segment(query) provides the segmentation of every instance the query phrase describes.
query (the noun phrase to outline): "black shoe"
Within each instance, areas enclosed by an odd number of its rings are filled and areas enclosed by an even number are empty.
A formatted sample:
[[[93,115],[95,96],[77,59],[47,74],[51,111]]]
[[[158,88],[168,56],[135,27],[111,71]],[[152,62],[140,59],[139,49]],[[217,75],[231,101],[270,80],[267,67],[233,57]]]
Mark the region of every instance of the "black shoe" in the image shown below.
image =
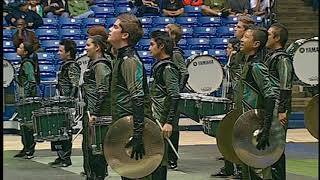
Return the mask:
[[[22,157],[25,157],[26,156],[25,152],[21,151],[17,154],[13,156],[15,157],[14,158],[20,157],[18,158]]]
[[[177,162],[173,161],[170,161],[168,162],[169,166],[170,169],[177,170]]]
[[[227,174],[224,170],[224,168],[222,168],[218,173],[210,175],[212,176],[210,177],[214,177],[223,178],[229,177],[233,174]]]
[[[225,158],[223,157],[219,157],[215,160],[225,160]]]
[[[24,159],[31,159],[35,157],[32,155],[26,155],[25,154]]]
[[[71,160],[69,159],[67,160],[63,160],[59,163],[54,165],[51,166],[53,167],[67,167],[71,165],[72,165]]]
[[[53,165],[55,165],[60,164],[61,160],[62,159],[58,158],[56,159],[52,162],[47,163],[52,166]]]
[[[82,176],[86,176],[86,173],[84,172],[80,172],[81,177]]]

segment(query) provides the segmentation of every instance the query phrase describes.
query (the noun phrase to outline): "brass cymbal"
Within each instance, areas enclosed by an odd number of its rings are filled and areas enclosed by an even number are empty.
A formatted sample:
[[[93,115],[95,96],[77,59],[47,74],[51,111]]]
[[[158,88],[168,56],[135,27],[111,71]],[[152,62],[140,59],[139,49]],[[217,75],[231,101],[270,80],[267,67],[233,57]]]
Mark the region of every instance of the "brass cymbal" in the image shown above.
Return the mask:
[[[240,159],[237,156],[232,145],[232,133],[234,125],[236,121],[241,114],[241,110],[239,110],[235,109],[226,114],[226,116],[220,121],[217,132],[217,136],[216,137],[218,149],[225,159],[234,163],[239,164],[241,163]]]
[[[285,144],[285,131],[277,117],[277,115],[275,115],[271,126],[269,138],[269,146],[264,150],[258,150],[256,147],[257,143],[255,134],[258,129],[260,129],[263,122],[264,112],[263,110],[253,109],[242,114],[237,120],[234,125],[233,132],[233,137],[232,145],[234,149],[236,154],[241,161],[247,165],[256,168],[265,168],[272,165],[279,159],[282,154],[284,150]]]
[[[319,102],[319,94],[317,94],[311,99],[305,109],[304,116],[304,122],[306,127],[312,136],[318,139],[319,139]]]
[[[121,176],[133,179],[144,177],[152,173],[160,164],[163,158],[164,152],[164,139],[160,130],[160,127],[156,123],[151,120],[147,118],[144,119],[145,125],[144,124],[143,138],[145,150],[145,154],[142,159],[137,160],[130,158],[132,147],[126,148],[125,147],[133,133],[133,116],[127,116],[120,119],[111,125],[106,135],[104,142],[104,153],[106,160],[112,169],[116,172]]]

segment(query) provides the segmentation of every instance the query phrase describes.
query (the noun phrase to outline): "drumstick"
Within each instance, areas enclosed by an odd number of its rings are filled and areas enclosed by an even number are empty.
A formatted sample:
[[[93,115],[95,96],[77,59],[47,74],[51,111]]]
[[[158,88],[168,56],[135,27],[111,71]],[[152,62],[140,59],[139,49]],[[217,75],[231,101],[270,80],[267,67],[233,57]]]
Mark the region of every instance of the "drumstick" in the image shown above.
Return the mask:
[[[168,137],[165,137],[165,138],[174,152],[178,159],[180,159],[180,157],[178,153],[173,145],[171,141]],[[159,128],[162,128],[162,126],[160,122],[156,119],[157,124],[161,127]]]
[[[81,132],[83,130],[83,126],[77,133],[73,139],[72,142],[73,144],[74,141]]]

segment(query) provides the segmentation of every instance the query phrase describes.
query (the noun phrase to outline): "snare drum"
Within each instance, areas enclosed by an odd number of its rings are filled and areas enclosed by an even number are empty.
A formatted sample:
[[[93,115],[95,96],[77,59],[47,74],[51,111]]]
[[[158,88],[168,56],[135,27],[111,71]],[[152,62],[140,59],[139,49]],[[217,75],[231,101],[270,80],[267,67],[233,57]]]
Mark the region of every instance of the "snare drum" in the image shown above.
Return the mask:
[[[219,88],[222,82],[223,78],[223,70],[221,65],[217,59],[209,55],[194,55],[189,58],[187,66],[189,74],[188,82],[187,83],[187,87],[190,91],[199,93],[204,94],[210,94],[215,91]]]
[[[29,97],[19,101],[16,103],[17,111],[17,118],[19,122],[20,120],[21,125],[32,127],[32,112],[35,110],[39,110],[37,109],[41,108],[43,100],[41,97]]]
[[[318,37],[314,37],[316,38],[305,39],[301,39],[296,41],[289,46],[286,50],[288,54],[292,56],[293,61],[293,65],[295,73],[299,79],[300,80],[305,83],[309,85],[317,85],[319,81],[318,70],[318,65],[319,63],[318,58],[319,54]]]
[[[80,56],[80,57],[76,59],[76,61],[80,66],[81,71],[80,76],[79,85],[82,85],[84,81],[83,80],[83,75],[87,68],[88,62],[89,62],[89,58],[86,54],[82,56]]]
[[[75,99],[73,97],[59,96],[55,96],[53,97],[49,97],[45,99],[44,105],[47,106],[52,106],[50,107],[54,106],[63,107],[75,108]]]
[[[71,128],[71,124],[69,108],[65,107],[46,107],[38,109],[32,112],[32,116],[34,132],[34,136],[35,140],[39,142],[48,141],[55,141],[68,140],[69,136],[72,132]]]
[[[218,115],[225,114],[231,110],[232,108],[232,101],[226,98],[209,96],[202,95],[198,95],[200,98],[199,109],[199,113],[200,117],[209,116],[213,116]]]
[[[223,118],[225,115],[224,113],[223,115],[213,116],[209,116],[202,118],[203,128],[203,132],[208,135],[214,137],[216,137],[217,133],[217,130],[220,122]]]
[[[199,113],[198,115],[199,103],[200,99],[196,93],[180,93],[180,97],[178,107],[178,111],[188,117],[198,122],[199,122]]]
[[[89,141],[89,148],[92,149],[92,154],[96,155],[98,154],[102,154],[103,156],[103,147],[104,139],[108,130],[108,129],[112,122],[112,117],[110,116],[104,116],[100,117],[97,117],[96,121],[92,123],[89,123],[89,135],[88,133]]]

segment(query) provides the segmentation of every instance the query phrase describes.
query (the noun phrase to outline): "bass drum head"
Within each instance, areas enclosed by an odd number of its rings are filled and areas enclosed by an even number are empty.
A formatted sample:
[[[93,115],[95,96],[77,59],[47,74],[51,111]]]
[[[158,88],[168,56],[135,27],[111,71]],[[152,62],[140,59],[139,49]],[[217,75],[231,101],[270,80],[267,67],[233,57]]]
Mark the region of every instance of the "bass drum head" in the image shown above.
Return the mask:
[[[187,66],[189,74],[189,78],[187,84],[187,88],[192,91],[197,93],[206,94],[210,94],[215,91],[219,88],[222,82],[223,78],[223,71],[221,65],[218,60],[217,60],[213,57],[209,55],[196,55],[192,57]]]
[[[3,87],[8,87],[10,85],[14,78],[14,68],[9,61],[8,61],[4,59],[3,60]]]
[[[79,85],[82,85],[84,81],[83,80],[83,75],[87,68],[88,62],[89,62],[89,58],[86,54],[84,55],[83,55],[76,59],[76,62],[80,65],[81,71],[79,83]]]
[[[317,85],[319,81],[318,70],[319,70],[318,65],[319,64],[318,55],[319,51],[318,38],[313,38],[305,40],[300,40],[296,41],[293,45],[288,47],[287,52],[291,54],[293,59],[293,65],[295,73],[299,79],[300,80],[305,83],[309,85]]]

